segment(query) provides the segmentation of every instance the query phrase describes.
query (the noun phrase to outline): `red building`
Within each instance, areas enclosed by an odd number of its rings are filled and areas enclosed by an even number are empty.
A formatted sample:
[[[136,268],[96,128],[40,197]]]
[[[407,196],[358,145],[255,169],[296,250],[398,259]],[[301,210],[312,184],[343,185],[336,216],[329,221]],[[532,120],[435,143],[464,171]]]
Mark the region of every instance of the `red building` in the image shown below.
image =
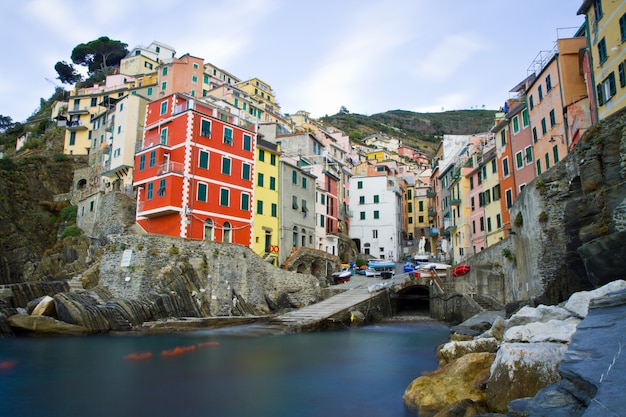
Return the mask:
[[[172,94],[149,104],[147,108],[143,141],[135,156],[135,169],[134,184],[138,189],[138,201],[136,221],[147,233],[242,244],[250,247],[252,233],[251,229],[254,167],[254,152],[256,144],[256,131],[254,125],[239,119],[226,111],[184,94]]]

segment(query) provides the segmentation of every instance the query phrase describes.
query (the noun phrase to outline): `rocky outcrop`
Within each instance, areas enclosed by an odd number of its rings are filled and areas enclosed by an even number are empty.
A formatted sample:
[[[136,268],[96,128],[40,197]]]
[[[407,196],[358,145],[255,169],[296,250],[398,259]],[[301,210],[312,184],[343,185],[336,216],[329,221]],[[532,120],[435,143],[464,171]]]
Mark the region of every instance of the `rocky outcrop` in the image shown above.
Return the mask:
[[[626,366],[621,359],[622,348],[625,344],[626,316],[626,281],[617,280],[595,290],[576,293],[559,306],[524,307],[507,320],[496,318],[491,329],[472,340],[456,340],[446,343],[439,349],[440,369],[417,379],[408,387],[404,398],[408,407],[418,410],[440,411],[440,416],[463,415],[457,413],[476,402],[482,407],[486,405],[491,413],[507,413],[506,417],[553,416],[610,415],[613,409],[618,416],[626,404],[620,400],[623,396],[614,394],[615,387],[625,385]],[[495,350],[495,358],[480,389],[484,398],[473,392],[465,398],[469,401],[458,403],[464,398],[440,396],[441,401],[436,406],[427,391],[422,392],[425,381],[434,386],[435,380],[427,379],[442,372],[455,373],[450,368],[463,363],[463,358]],[[467,384],[475,383],[475,379],[470,378],[459,383],[461,392],[465,392]]]

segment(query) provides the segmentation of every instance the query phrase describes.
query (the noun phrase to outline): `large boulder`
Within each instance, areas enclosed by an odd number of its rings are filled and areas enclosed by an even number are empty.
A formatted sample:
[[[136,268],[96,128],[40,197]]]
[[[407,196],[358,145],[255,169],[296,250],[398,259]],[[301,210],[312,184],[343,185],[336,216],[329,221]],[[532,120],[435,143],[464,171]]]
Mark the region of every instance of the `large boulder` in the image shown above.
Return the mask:
[[[497,351],[499,343],[496,338],[479,338],[474,340],[464,341],[451,341],[445,344],[439,349],[438,355],[446,364],[465,355],[471,353],[485,352],[494,353]]]
[[[486,391],[487,401],[491,409],[500,412],[506,412],[508,403],[513,400],[519,398],[533,396],[541,389],[560,380],[557,368],[560,361],[567,350],[567,345],[556,343],[505,343],[501,344],[491,368],[491,372]]]
[[[37,304],[31,313],[31,315],[36,316],[53,316],[56,310],[55,307],[54,298],[49,296],[43,296]]]
[[[471,353],[440,367],[436,370],[418,378],[411,382],[403,396],[403,400],[407,407],[418,412],[420,416],[432,416],[439,411],[459,401],[467,399],[476,402],[481,402],[485,400],[484,382],[489,378],[489,370],[495,357],[493,353],[481,352],[483,353]]]
[[[626,281],[622,280],[616,280],[594,290],[577,292],[571,296],[564,306],[564,308],[570,311],[582,319],[587,316],[591,300],[604,296],[610,293],[626,289]]]
[[[90,332],[85,327],[74,325],[60,321],[48,316],[34,316],[22,314],[17,314],[8,318],[8,323],[17,333],[24,332],[33,332],[45,334],[78,335],[85,335]]]
[[[551,320],[547,322],[535,322],[509,328],[504,335],[504,342],[524,342],[529,343],[546,342],[569,343],[576,331],[576,327],[581,320],[573,317],[563,320]]]
[[[531,323],[542,322],[544,323],[553,320],[564,320],[572,316],[572,313],[564,307],[540,305],[536,307],[524,306],[507,320],[506,325],[508,329],[515,326],[519,326]]]

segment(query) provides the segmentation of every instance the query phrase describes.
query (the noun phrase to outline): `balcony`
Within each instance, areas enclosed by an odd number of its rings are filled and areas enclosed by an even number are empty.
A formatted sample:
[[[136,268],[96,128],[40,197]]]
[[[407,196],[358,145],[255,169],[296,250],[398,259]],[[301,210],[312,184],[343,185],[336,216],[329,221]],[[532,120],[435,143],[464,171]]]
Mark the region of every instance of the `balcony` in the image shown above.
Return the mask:
[[[439,233],[439,229],[435,227],[433,227],[429,229],[429,235],[432,236],[437,236]]]
[[[426,193],[426,197],[430,198],[434,198],[436,195],[436,194],[433,190],[429,189]]]
[[[163,175],[173,173],[182,175],[184,172],[184,164],[176,162],[167,162],[169,163],[165,163],[158,166],[157,175]]]
[[[66,128],[71,131],[86,130],[89,128],[83,124],[80,120],[68,120],[66,123]]]
[[[434,208],[429,207],[428,210],[428,216],[435,216],[436,214],[436,212]]]
[[[454,198],[450,200],[451,205],[459,206],[462,202],[462,200],[457,198],[457,199]]]
[[[76,114],[89,114],[88,108],[86,106],[81,108],[80,106],[73,106],[68,108],[68,113],[69,115]]]

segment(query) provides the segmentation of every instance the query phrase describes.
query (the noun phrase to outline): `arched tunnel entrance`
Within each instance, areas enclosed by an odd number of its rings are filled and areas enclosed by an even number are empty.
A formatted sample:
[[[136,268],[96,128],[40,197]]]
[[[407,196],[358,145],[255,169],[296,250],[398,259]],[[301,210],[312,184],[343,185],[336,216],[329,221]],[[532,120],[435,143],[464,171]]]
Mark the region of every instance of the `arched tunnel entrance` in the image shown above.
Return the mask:
[[[392,312],[394,316],[399,315],[430,315],[430,287],[423,285],[414,285],[398,291],[392,294],[390,299],[391,301]]]

